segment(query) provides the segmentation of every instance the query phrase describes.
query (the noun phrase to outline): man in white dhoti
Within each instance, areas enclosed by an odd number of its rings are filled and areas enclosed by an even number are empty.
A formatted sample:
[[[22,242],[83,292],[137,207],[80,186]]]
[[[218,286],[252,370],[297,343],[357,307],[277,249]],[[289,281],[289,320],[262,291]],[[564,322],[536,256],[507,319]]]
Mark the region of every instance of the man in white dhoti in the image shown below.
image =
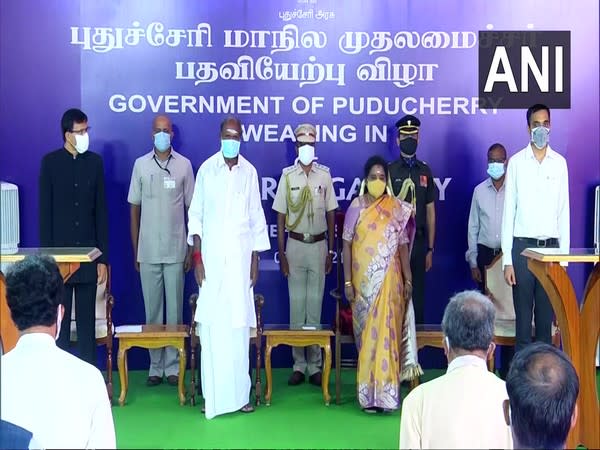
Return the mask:
[[[240,121],[235,118],[228,118],[221,123],[221,149],[202,164],[197,175],[193,197],[189,210],[188,243],[194,245],[193,258],[199,291],[195,320],[199,325],[199,335],[202,348],[201,357],[201,381],[207,419],[233,411],[252,412],[253,408],[249,403],[251,381],[249,374],[249,345],[250,329],[256,327],[256,317],[254,308],[253,289],[258,277],[258,252],[270,249],[264,213],[261,203],[256,169],[239,153],[242,130]]]

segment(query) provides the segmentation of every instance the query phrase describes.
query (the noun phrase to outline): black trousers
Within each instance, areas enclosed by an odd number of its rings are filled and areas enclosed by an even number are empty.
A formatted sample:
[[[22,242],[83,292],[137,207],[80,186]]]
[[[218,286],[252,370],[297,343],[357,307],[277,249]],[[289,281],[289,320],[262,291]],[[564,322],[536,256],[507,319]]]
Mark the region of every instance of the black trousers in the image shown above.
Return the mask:
[[[95,336],[95,306],[97,287],[96,281],[92,283],[66,283],[63,297],[64,313],[59,338],[56,343],[60,348],[68,351],[70,344],[70,328],[72,308],[73,292],[75,292],[76,311],[75,309],[77,336],[77,345],[79,353],[79,357],[83,360],[95,366],[97,365],[97,350]]]
[[[537,240],[514,237],[513,242],[512,255],[516,284],[513,288],[513,298],[516,317],[516,353],[532,342],[532,314],[535,314],[535,340],[551,344],[551,330],[554,313],[548,297],[543,287],[527,267],[527,258],[521,255],[524,249],[544,247],[557,248],[559,243],[556,239],[548,240],[547,244],[539,246]]]
[[[413,291],[412,296],[415,315],[415,320],[416,324],[421,324],[425,323],[424,313],[425,307],[424,301],[425,293],[425,261],[428,245],[428,240],[426,230],[421,229],[417,229],[412,249],[410,261],[412,276]]]
[[[485,269],[501,251],[501,249],[494,249],[478,243],[477,247],[478,251],[477,256],[477,265],[480,271],[482,278],[482,283],[478,283],[478,288],[485,296],[485,279],[486,273]],[[500,374],[503,380],[506,376],[510,362],[514,354],[514,347],[502,347],[500,350]]]

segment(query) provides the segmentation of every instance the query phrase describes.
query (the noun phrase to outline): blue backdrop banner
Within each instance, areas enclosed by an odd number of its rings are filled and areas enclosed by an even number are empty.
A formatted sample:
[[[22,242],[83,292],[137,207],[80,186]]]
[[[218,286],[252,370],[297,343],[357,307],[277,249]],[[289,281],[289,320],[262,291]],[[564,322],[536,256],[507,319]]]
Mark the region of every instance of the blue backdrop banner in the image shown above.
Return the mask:
[[[256,166],[273,249],[262,257],[258,291],[266,295],[265,322],[286,323],[289,315],[287,283],[277,270],[276,217],[271,207],[281,170],[294,162],[293,128],[304,121],[316,124],[318,162],[330,167],[340,208],[345,209],[359,187],[363,164],[370,155],[379,154],[391,161],[399,157],[393,125],[403,114],[414,114],[422,120],[418,157],[430,164],[438,190],[436,248],[426,287],[426,321],[439,323],[446,301],[454,292],[473,286],[465,258],[467,221],[472,189],[486,177],[486,150],[492,143],[501,142],[511,155],[527,145],[529,139],[524,109],[496,109],[492,101],[484,110],[479,104],[479,31],[570,31],[570,109],[552,110],[552,147],[567,158],[570,174],[572,243],[574,247],[592,246],[591,189],[600,179],[598,92],[598,1],[586,0],[576,3],[508,0],[503,2],[453,0],[391,1],[275,0],[218,2],[141,0],[91,2],[79,0],[1,2],[0,103],[2,110],[0,178],[18,184],[21,195],[21,246],[37,246],[37,179],[42,155],[62,144],[59,128],[60,115],[69,107],[81,107],[88,115],[92,131],[90,148],[104,157],[110,222],[110,244],[116,324],[141,323],[144,317],[139,278],[134,269],[129,232],[128,188],[134,160],[152,148],[151,125],[154,115],[168,113],[175,127],[174,147],[190,159],[195,169],[219,148],[219,125],[225,116],[236,115],[243,122],[242,154]],[[331,322],[334,304],[327,294],[335,282],[331,276],[326,287],[323,322]],[[570,268],[581,291],[585,273],[577,266]],[[192,276],[187,277],[186,296],[195,290]]]

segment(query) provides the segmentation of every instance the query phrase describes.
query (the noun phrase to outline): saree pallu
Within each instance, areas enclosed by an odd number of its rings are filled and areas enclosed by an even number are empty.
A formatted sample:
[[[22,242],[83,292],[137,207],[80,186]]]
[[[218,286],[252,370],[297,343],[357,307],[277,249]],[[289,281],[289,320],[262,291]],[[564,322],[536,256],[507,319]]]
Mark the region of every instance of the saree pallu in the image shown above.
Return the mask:
[[[352,232],[345,226],[345,239],[352,233],[352,281],[355,292],[355,300],[352,305],[354,334],[358,351],[357,384],[359,402],[362,408],[380,407],[386,409],[398,409],[400,404],[400,383],[410,374],[403,370],[403,362],[414,353],[403,349],[403,344],[407,345],[411,342],[403,342],[405,333],[405,314],[408,305],[402,294],[403,281],[398,248],[411,242],[411,205],[385,195],[366,207],[363,198],[358,198],[347,212],[347,225],[353,228]]]

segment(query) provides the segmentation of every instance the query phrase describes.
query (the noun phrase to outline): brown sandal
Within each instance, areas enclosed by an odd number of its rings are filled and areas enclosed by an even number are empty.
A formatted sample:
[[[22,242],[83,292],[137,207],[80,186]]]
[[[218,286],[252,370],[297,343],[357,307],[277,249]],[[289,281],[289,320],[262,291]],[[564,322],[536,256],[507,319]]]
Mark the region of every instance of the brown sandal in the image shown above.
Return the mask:
[[[251,413],[255,411],[254,407],[249,403],[248,403],[239,410],[240,412],[245,413]],[[204,405],[201,408],[201,413],[203,413],[203,415],[206,411],[206,409]]]

